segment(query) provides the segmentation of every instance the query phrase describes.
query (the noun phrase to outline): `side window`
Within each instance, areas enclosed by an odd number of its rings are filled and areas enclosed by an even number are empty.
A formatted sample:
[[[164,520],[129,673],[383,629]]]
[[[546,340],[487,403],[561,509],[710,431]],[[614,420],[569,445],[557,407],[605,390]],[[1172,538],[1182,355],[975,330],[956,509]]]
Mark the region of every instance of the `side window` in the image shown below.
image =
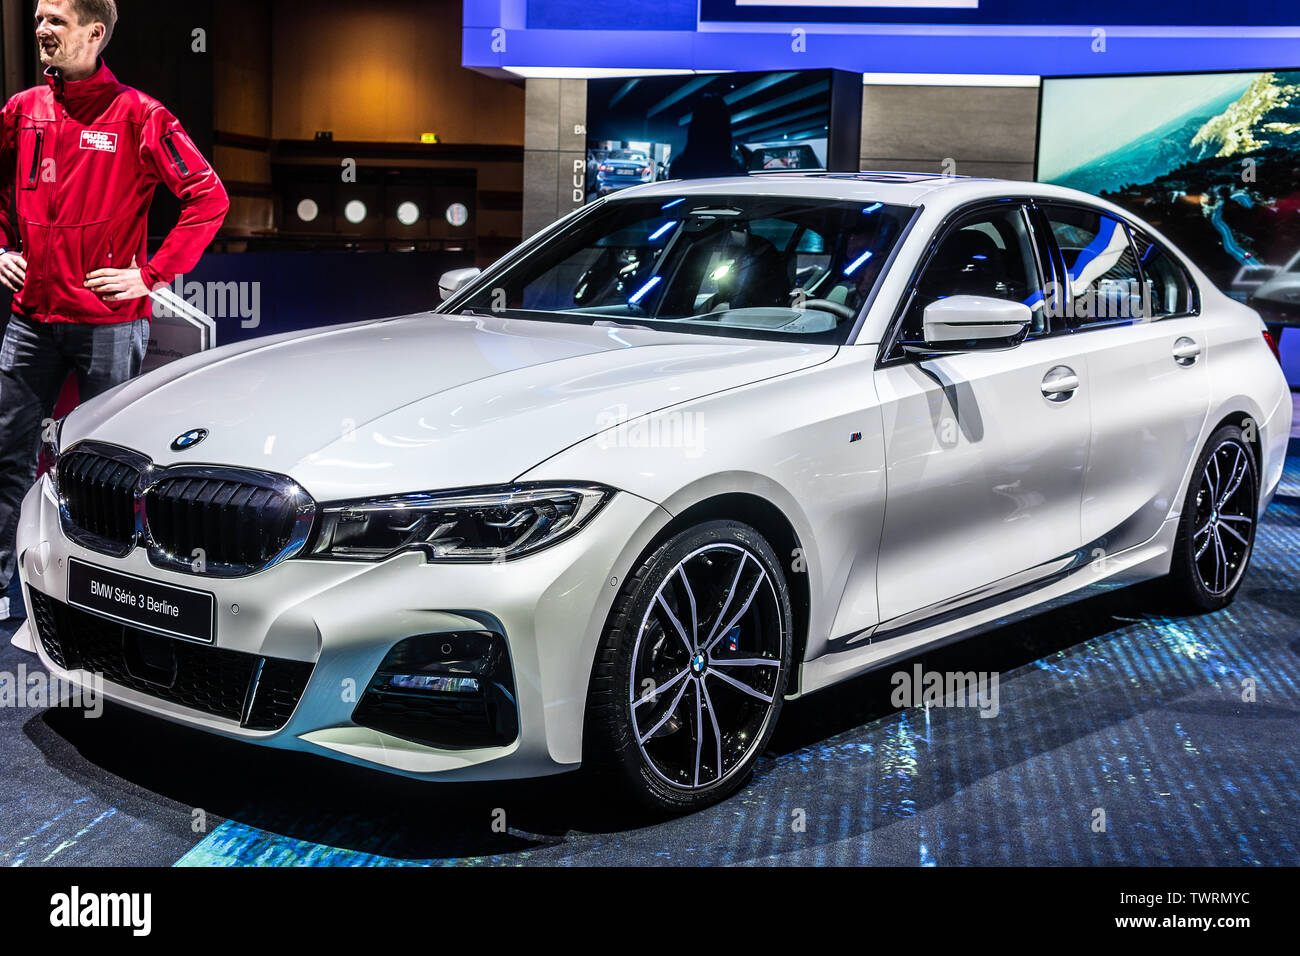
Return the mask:
[[[1162,246],[1134,228],[1132,234],[1146,284],[1144,291],[1149,298],[1150,316],[1157,318],[1189,314],[1195,306],[1192,280],[1178,260]]]
[[[1127,228],[1123,223],[1098,211],[1084,208],[1045,205],[1044,210],[1067,271],[1067,287],[1059,297],[1049,296],[1072,327],[1084,327],[1142,318],[1146,315],[1139,269]]]
[[[1043,295],[1031,238],[1019,205],[1007,204],[972,213],[953,223],[925,267],[903,320],[902,340],[915,342],[923,339],[923,312],[933,302],[953,295],[978,295],[1025,303],[1034,311],[1033,335],[1047,330]]]

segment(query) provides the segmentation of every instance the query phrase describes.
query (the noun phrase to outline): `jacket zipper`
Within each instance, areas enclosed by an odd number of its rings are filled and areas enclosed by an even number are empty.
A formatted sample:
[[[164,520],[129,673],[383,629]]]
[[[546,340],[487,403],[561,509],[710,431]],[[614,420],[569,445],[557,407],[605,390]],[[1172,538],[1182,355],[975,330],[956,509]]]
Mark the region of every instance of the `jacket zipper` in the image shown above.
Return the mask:
[[[45,298],[43,314],[49,317],[52,306],[52,296],[49,279],[54,248],[56,212],[62,205],[60,201],[64,178],[56,173],[54,187],[50,194],[50,199],[47,211],[47,230],[45,258],[41,280],[41,285]],[[61,162],[60,147],[65,137],[66,107],[61,98],[56,96],[56,106],[58,113],[56,121],[57,125],[54,135],[53,151],[56,170],[64,168]]]
[[[28,189],[33,189],[38,186],[42,154],[44,135],[44,129],[34,128],[35,138],[34,150],[30,169],[26,184]]]
[[[173,134],[169,133],[163,136],[163,143],[166,149],[169,153],[173,164],[176,168],[181,178],[187,178],[190,174],[188,167],[173,141]]]

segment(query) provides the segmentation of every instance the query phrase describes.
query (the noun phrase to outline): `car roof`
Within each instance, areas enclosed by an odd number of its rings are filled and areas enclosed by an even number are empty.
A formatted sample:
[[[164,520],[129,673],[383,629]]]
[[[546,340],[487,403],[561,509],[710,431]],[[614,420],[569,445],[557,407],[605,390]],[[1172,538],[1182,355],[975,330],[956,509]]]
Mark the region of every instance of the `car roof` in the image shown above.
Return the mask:
[[[949,208],[974,200],[1007,196],[1027,196],[1084,202],[1116,212],[1124,212],[1112,204],[1089,194],[1055,185],[1024,181],[944,175],[936,173],[893,171],[830,172],[826,171],[787,171],[783,172],[756,172],[748,176],[692,180],[667,180],[622,190],[608,197],[608,201],[631,198],[729,193],[740,195],[762,195],[878,201],[895,205],[916,206],[942,198],[942,205]]]

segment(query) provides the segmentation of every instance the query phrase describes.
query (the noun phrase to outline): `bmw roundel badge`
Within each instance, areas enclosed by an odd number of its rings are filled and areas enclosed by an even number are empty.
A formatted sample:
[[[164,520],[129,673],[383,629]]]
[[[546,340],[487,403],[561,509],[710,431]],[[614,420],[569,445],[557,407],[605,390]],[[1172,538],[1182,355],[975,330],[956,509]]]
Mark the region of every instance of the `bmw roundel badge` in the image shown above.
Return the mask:
[[[187,450],[192,448],[206,439],[209,434],[208,430],[200,428],[196,428],[186,432],[176,438],[171,444],[171,449],[178,452]]]

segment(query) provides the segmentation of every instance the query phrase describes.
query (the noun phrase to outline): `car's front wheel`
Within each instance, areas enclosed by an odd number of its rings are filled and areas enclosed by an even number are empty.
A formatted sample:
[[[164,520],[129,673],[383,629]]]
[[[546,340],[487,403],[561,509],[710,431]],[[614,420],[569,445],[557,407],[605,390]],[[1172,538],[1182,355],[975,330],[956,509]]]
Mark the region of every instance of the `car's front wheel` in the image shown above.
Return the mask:
[[[1174,610],[1200,612],[1217,610],[1232,602],[1244,576],[1253,550],[1258,512],[1259,483],[1254,453],[1239,427],[1226,426],[1215,433],[1199,456],[1185,500],[1174,547],[1171,572],[1164,584],[1165,597]]]
[[[753,527],[734,521],[714,520],[683,531],[657,548],[634,570],[616,600],[596,655],[588,701],[583,762],[621,785],[643,804],[657,810],[688,811],[722,799],[742,786],[774,730],[791,668],[792,612],[787,581],[773,548]]]

